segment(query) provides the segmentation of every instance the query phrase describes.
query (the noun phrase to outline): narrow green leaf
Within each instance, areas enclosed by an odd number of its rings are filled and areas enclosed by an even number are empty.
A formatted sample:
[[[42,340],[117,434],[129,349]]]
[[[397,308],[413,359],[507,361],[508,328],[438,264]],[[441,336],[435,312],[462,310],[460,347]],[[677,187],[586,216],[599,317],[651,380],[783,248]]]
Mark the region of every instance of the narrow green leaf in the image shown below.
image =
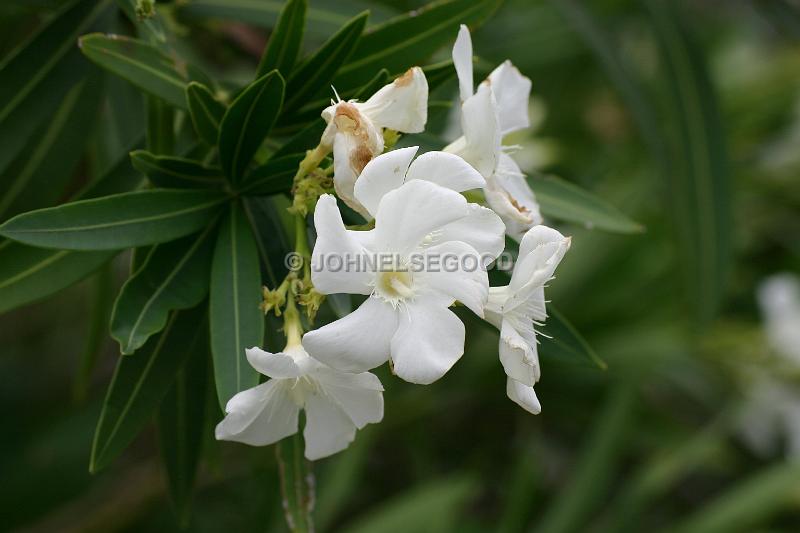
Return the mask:
[[[0,242],[0,313],[41,299],[72,285],[83,279],[113,258],[116,252],[77,252],[62,250],[57,251],[31,247],[10,241]]]
[[[161,334],[150,339],[147,344],[133,356],[120,356],[117,366],[108,389],[96,429],[91,452],[90,471],[96,472],[108,466],[130,443],[152,417],[173,382],[178,371],[189,355],[196,351],[208,331],[204,324],[205,310],[204,305],[192,310],[173,313],[167,325]]]
[[[151,95],[159,98],[177,108],[187,109],[185,90],[190,77],[187,66],[164,53],[154,46],[138,39],[115,35],[91,34],[80,38],[79,43],[82,52],[91,60],[103,68],[123,78]]]
[[[2,241],[0,245],[0,313],[40,300],[82,280],[108,262],[116,255],[117,251],[87,252],[79,252],[38,248],[10,241]],[[88,198],[96,194],[111,194],[132,186],[139,179],[125,157],[97,182],[86,188],[81,196]]]
[[[402,72],[413,65],[421,65],[438,49],[454,41],[460,24],[466,24],[474,27],[489,17],[500,4],[500,0],[449,0],[435,2],[415,11],[392,19],[369,30],[358,43],[356,48],[335,78],[333,84],[338,90],[345,91],[364,84],[380,69],[385,68],[391,72]]]
[[[72,399],[77,404],[83,404],[86,400],[91,382],[91,377],[106,341],[115,288],[111,265],[107,264],[94,275],[91,281],[91,305],[89,313],[89,324],[86,343],[80,358],[72,386]]]
[[[191,236],[175,241],[154,246],[141,266],[124,284],[115,303],[111,319],[111,336],[119,342],[122,354],[131,354],[142,346],[150,336],[158,332],[165,326],[170,311],[194,307],[207,297],[215,225],[211,224],[198,236]]]
[[[619,384],[609,395],[583,448],[579,459],[567,485],[559,491],[557,496],[539,522],[536,533],[565,533],[580,530],[586,518],[604,499],[613,473],[619,460],[620,452],[626,440],[626,431],[632,427],[631,421],[634,411],[636,396],[631,384]]]
[[[655,27],[663,63],[667,71],[664,75],[668,92],[669,120],[672,125],[672,145],[675,152],[669,174],[668,207],[673,214],[687,294],[692,304],[697,320],[702,323],[712,319],[718,310],[725,288],[731,253],[730,180],[729,163],[717,97],[702,51],[683,25],[674,5],[667,2],[648,0],[647,4]]]
[[[158,98],[153,96],[146,96],[145,100],[147,117],[145,136],[147,149],[152,153],[160,155],[173,153],[176,139],[175,130],[175,111],[170,105]]]
[[[65,90],[81,80],[86,73],[86,65],[75,46],[78,36],[88,30],[109,7],[108,0],[76,0],[62,3],[63,7],[57,12],[35,33],[0,63],[0,79],[4,80],[0,85],[0,173],[16,157],[40,125],[53,115],[64,99]]]
[[[634,233],[643,231],[643,227],[626,216],[613,206],[586,190],[554,176],[528,179],[540,205],[542,213],[545,217],[583,224],[588,228],[620,233]]]
[[[298,167],[305,154],[292,154],[290,155],[269,159],[265,164],[254,169],[247,177],[247,184],[241,189],[242,194],[250,196],[265,195],[276,194],[289,191],[292,187],[293,179]]]
[[[281,219],[281,214],[286,211],[288,199],[284,197],[262,197],[244,198],[243,204],[252,230],[256,240],[261,261],[263,278],[267,287],[276,288],[285,278],[288,273],[285,260],[286,254],[293,250],[293,242],[288,235]],[[268,328],[265,343],[270,340]]]
[[[259,307],[261,300],[261,283],[258,248],[243,209],[236,204],[223,223],[217,241],[212,264],[210,300],[211,345],[218,399],[223,408],[233,395],[258,383],[258,375],[247,362],[245,349],[263,344],[264,317]]]
[[[422,67],[428,84],[429,92],[434,90],[442,85],[449,80],[455,77],[456,74],[453,62],[450,59]]]
[[[227,110],[220,124],[219,151],[221,164],[232,184],[238,184],[258,149],[268,134],[282,108],[285,84],[283,79],[278,71],[273,71],[249,85],[236,99]]]
[[[138,170],[147,176],[150,181],[157,187],[170,188],[218,188],[223,186],[223,174],[220,168],[207,166],[198,161],[178,157],[158,156],[143,150],[138,150],[130,153],[132,165]]]
[[[195,130],[199,137],[210,146],[216,146],[219,135],[219,127],[226,110],[225,105],[218,101],[209,88],[198,82],[190,82],[186,89],[186,99],[192,122]]]
[[[543,356],[567,362],[592,365],[604,370],[607,368],[607,364],[599,357],[588,343],[567,319],[552,305],[548,305],[548,317],[544,326],[537,328],[538,335],[537,337],[540,341],[540,350]]]
[[[666,529],[673,533],[728,533],[756,531],[760,525],[766,526],[770,518],[784,509],[796,506],[797,497],[800,493],[798,489],[798,479],[800,479],[800,460],[789,464],[779,463],[766,467],[733,486],[710,503],[700,506],[698,510],[676,526]]]
[[[470,497],[478,490],[478,485],[474,480],[467,478],[452,478],[432,481],[414,488],[390,500],[376,509],[367,513],[355,523],[343,529],[346,533],[404,533],[410,531],[444,532],[457,531],[456,522]]]
[[[31,141],[0,178],[0,221],[22,212],[52,205],[59,200],[73,175],[75,168],[83,154],[86,141],[91,131],[85,124],[91,123],[97,114],[102,88],[102,74],[95,69],[91,74],[65,92],[61,105],[36,133]]]
[[[207,384],[209,376],[210,359],[207,338],[203,340],[185,362],[160,406],[157,417],[157,424],[161,456],[166,470],[170,496],[181,526],[187,526],[191,499],[201,455],[207,416]]]
[[[257,70],[256,79],[273,70],[278,70],[285,78],[290,74],[300,51],[302,44],[307,6],[307,0],[289,0],[282,9],[268,43]]]
[[[19,215],[0,226],[0,235],[21,242],[39,247],[75,250],[115,250],[170,241],[197,231],[207,225],[210,218],[228,198],[224,194],[212,191],[153,189],[119,194],[96,199],[83,200]]]
[[[298,109],[309,102],[322,90],[327,90],[336,73],[348,58],[355,48],[364,29],[368,18],[368,13],[362,13],[350,21],[338,31],[311,56],[302,62],[293,72],[287,83],[287,90],[286,111],[292,111]],[[373,68],[371,75],[380,68]]]
[[[151,42],[163,44],[166,43],[167,39],[163,21],[158,13],[158,9],[155,1],[153,1],[154,15],[147,17],[140,17],[136,11],[138,0],[116,0],[116,3],[130,21],[134,24],[139,35],[147,36]]]

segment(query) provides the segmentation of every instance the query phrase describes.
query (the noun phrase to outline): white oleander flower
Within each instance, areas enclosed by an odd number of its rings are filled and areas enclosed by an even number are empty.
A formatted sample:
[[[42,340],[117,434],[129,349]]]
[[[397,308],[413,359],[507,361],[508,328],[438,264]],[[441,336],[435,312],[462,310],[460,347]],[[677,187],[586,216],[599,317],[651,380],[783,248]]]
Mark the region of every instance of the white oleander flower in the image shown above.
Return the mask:
[[[528,102],[532,82],[517,70],[509,60],[499,66],[473,91],[472,46],[470,34],[466,26],[462,25],[452,52],[453,61],[458,75],[462,108],[461,122],[463,135],[443,150],[462,157],[472,165],[486,178],[485,197],[490,207],[498,213],[506,225],[508,235],[517,240],[530,228],[542,222],[539,205],[520,168],[502,145],[503,135],[529,127]]]
[[[370,296],[352,314],[304,335],[303,345],[311,356],[335,368],[352,372],[368,370],[390,360],[395,374],[410,382],[427,385],[443,376],[463,354],[465,332],[463,324],[449,308],[457,300],[481,317],[488,292],[488,279],[485,267],[503,250],[504,228],[502,222],[491,210],[469,203],[456,191],[480,187],[484,179],[459,157],[439,152],[426,153],[412,162],[417,147],[382,154],[366,166],[355,188],[356,199],[375,217],[375,229],[368,231],[346,230],[333,195],[323,195],[314,211],[317,237],[312,256],[312,279],[317,290],[324,294],[341,293],[360,294]],[[330,257],[343,258],[351,268],[332,268]]]
[[[541,407],[532,387],[540,379],[540,372],[535,325],[541,325],[547,317],[544,293],[545,284],[553,278],[555,270],[570,246],[570,238],[547,226],[534,226],[521,239],[518,258],[508,286],[491,287],[485,309],[485,319],[500,330],[499,357],[508,378],[507,391],[508,397],[533,414],[539,414]]]
[[[333,151],[334,163],[334,184],[337,195],[353,209],[366,216],[366,212],[355,198],[353,190],[357,179],[368,162],[384,151],[383,129],[387,128],[405,133],[418,133],[423,131],[427,120],[428,84],[422,69],[414,66],[404,74],[379,90],[365,102],[341,101],[333,103],[322,112],[322,117],[328,123],[321,139],[321,146]]]
[[[309,357],[298,340],[290,343],[282,352],[273,354],[253,347],[246,351],[248,361],[258,372],[272,378],[266,382],[237,394],[226,404],[226,417],[216,426],[216,439],[234,441],[256,446],[272,444],[298,431],[299,410],[305,410],[305,457],[310,460],[324,458],[345,449],[353,441],[356,431],[367,424],[380,422],[383,417],[383,386],[375,375],[367,372],[355,374],[337,371]]]
[[[746,403],[740,418],[740,430],[745,440],[752,449],[763,456],[775,452],[781,437],[785,438],[787,455],[791,458],[800,458],[800,278],[791,274],[778,274],[767,279],[758,287],[757,298],[764,320],[764,327],[768,343],[775,355],[771,365],[760,364],[747,370],[748,385],[745,391]]]

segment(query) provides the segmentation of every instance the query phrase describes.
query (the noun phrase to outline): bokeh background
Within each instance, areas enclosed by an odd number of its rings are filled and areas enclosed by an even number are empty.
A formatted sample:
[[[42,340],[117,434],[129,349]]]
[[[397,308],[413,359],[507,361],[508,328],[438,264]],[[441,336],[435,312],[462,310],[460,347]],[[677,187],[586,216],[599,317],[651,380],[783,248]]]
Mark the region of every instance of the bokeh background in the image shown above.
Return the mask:
[[[800,3],[789,0],[645,0],[506,0],[486,23],[473,30],[477,78],[508,57],[533,81],[532,130],[515,136],[520,164],[530,175],[555,174],[589,189],[644,226],[644,232],[618,235],[563,223],[559,226],[574,242],[547,294],[608,366],[606,371],[542,354],[542,380],[536,389],[544,412],[528,415],[505,397],[505,376],[497,359],[497,333],[464,313],[469,340],[465,357],[443,379],[428,387],[411,386],[379,371],[387,390],[385,421],[361,431],[351,449],[314,465],[317,493],[315,516],[319,531],[531,531],[544,532],[693,531],[800,531],[800,369],[799,344],[775,342],[758,290],[770,276],[800,271]],[[107,310],[128,269],[128,258],[120,257],[110,266],[56,296],[0,315],[0,529],[36,531],[171,531],[180,527],[167,494],[155,430],[146,430],[112,467],[91,476],[87,470],[92,434],[119,349],[107,336]],[[215,442],[209,425],[191,515],[184,527],[191,531],[284,531],[273,449]],[[264,0],[188,0],[158,5],[169,14],[187,57],[232,84],[250,79],[281,4]],[[124,151],[144,128],[143,100],[127,83],[108,75],[101,107],[72,126],[83,144],[54,147],[39,192],[63,199]],[[370,8],[371,25],[423,4],[415,1],[312,0],[305,49],[312,50],[349,17]],[[5,57],[63,4],[53,0],[5,0],[0,6],[0,55]],[[429,133],[405,141],[440,147],[452,121],[448,107],[457,90],[453,80],[435,92]],[[132,33],[132,27],[119,12],[104,22],[103,32]],[[28,208],[24,198],[0,204],[0,220]],[[780,298],[792,300],[792,281],[782,285]],[[10,175],[3,175],[0,190],[9,195]],[[449,57],[447,48],[431,61]]]

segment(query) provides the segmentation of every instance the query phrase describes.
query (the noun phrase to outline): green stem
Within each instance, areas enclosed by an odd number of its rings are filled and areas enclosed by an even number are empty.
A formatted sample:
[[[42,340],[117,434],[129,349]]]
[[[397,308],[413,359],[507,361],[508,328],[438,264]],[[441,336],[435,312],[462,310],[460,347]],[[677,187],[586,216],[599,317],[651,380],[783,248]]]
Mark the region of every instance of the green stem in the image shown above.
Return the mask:
[[[302,435],[298,432],[290,440],[286,439],[276,444],[276,458],[278,463],[281,485],[282,505],[289,530],[295,533],[306,533],[315,531],[311,514],[313,503],[313,484],[308,462],[303,455],[304,444]]]

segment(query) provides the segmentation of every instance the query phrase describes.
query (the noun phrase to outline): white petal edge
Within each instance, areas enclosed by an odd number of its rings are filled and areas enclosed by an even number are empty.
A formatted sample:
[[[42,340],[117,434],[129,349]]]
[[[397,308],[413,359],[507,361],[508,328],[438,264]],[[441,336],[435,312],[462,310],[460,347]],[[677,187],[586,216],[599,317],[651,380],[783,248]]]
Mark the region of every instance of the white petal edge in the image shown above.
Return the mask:
[[[452,50],[452,57],[459,82],[460,97],[462,102],[466,101],[473,93],[473,52],[470,32],[466,25],[460,25],[458,34]]]
[[[506,390],[507,396],[525,410],[535,415],[541,413],[541,405],[532,386],[531,388],[508,377]]]
[[[417,179],[432,182],[449,189],[460,192],[484,187],[486,183],[484,177],[462,158],[454,154],[438,151],[432,151],[421,155],[411,163],[407,173],[407,180]]]
[[[493,71],[484,83],[489,82],[494,92],[498,104],[500,124],[503,135],[522,129],[528,128],[530,124],[528,106],[532,83],[530,79],[522,75],[519,70],[507,59],[497,67]]]
[[[239,393],[230,399],[226,406],[226,417],[216,426],[215,435],[217,440],[235,441],[254,446],[262,446],[271,444],[297,432],[298,426],[299,406],[294,403],[285,388],[286,382],[282,380],[271,380],[265,383]]]
[[[406,174],[419,147],[414,146],[395,150],[380,155],[369,162],[364,168],[359,178],[355,183],[354,192],[355,199],[364,207],[374,219],[381,199],[389,192],[403,185]]]
[[[309,395],[306,399],[305,407],[306,415],[306,424],[304,429],[305,451],[305,457],[309,460],[317,460],[334,454],[347,448],[355,438],[356,426],[343,410],[328,396],[318,392]]]

